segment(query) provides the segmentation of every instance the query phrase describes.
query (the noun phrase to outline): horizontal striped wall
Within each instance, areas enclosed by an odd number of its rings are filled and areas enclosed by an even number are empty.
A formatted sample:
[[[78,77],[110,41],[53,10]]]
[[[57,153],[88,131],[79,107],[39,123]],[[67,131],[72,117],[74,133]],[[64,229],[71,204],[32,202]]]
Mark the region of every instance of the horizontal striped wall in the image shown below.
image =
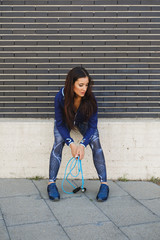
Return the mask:
[[[10,117],[14,118],[22,117],[43,118],[54,117],[54,97],[57,92],[64,84],[66,74],[73,67],[80,65],[84,66],[88,70],[95,82],[93,90],[97,98],[99,109],[99,117],[107,118],[140,117],[160,117],[160,0],[112,0],[96,1],[88,0],[84,1],[76,0],[71,1],[65,0],[52,1],[40,0],[30,0],[26,1],[16,0],[0,0],[0,7],[0,118]]]

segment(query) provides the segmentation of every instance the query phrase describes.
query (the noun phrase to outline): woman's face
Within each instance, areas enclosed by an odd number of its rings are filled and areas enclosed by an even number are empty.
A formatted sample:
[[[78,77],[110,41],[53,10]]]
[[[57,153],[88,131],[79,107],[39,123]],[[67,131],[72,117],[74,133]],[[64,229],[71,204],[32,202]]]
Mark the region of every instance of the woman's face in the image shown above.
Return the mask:
[[[74,87],[74,89],[73,89],[77,96],[80,97],[84,97],[84,96],[86,92],[88,87],[89,81],[88,77],[83,77],[85,78],[78,78],[76,82],[75,80]]]

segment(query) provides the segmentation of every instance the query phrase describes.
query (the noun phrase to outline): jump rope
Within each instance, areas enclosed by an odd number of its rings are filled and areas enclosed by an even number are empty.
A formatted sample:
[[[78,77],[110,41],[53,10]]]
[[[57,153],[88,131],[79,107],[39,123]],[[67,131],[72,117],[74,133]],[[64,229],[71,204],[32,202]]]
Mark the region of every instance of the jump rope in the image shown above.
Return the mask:
[[[78,159],[76,156],[76,158],[72,157],[68,162],[65,169],[64,177],[62,181],[62,188],[63,192],[68,194],[72,194],[76,193],[81,190],[84,193],[86,190],[86,188],[84,188],[84,180],[82,166],[81,161],[78,155]],[[81,174],[82,183],[81,186],[78,187],[74,185],[74,184],[69,181],[68,177],[70,176],[74,178],[78,177]],[[65,180],[74,188],[72,192],[69,192],[64,190],[64,184]],[[77,165],[78,171],[77,175],[73,174],[73,170],[74,170]]]

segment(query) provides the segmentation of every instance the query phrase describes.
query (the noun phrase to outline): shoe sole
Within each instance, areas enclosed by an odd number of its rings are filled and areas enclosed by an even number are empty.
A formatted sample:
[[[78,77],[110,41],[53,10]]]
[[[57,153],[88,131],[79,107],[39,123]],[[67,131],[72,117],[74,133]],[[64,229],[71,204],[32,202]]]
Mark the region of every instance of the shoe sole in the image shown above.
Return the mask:
[[[107,200],[108,198],[108,197],[105,199],[100,199],[96,198],[97,202],[103,202]]]
[[[56,202],[60,200],[60,198],[54,198],[50,197],[48,198],[52,201],[55,201]]]
[[[106,198],[106,200],[98,199],[97,202],[103,202],[107,200]]]

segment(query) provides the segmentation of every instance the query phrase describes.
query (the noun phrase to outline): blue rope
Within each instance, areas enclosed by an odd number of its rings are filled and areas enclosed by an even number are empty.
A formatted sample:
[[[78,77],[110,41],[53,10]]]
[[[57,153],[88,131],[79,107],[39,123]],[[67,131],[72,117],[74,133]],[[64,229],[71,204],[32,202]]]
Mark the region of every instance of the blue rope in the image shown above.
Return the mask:
[[[64,190],[64,187],[63,187],[65,179],[75,190],[78,187],[74,185],[68,180],[69,175],[70,175],[74,178],[78,177],[79,175],[80,174],[81,174],[82,180],[82,184],[80,188],[83,189],[84,189],[84,180],[82,166],[81,161],[78,156],[78,159],[73,157],[68,161],[68,162],[65,169],[64,177],[62,181],[62,188],[63,192],[68,194],[72,194],[75,192],[68,192]],[[76,174],[75,176],[72,172],[75,168],[77,164],[78,170],[77,176]],[[69,169],[68,175],[67,173],[68,167]]]

